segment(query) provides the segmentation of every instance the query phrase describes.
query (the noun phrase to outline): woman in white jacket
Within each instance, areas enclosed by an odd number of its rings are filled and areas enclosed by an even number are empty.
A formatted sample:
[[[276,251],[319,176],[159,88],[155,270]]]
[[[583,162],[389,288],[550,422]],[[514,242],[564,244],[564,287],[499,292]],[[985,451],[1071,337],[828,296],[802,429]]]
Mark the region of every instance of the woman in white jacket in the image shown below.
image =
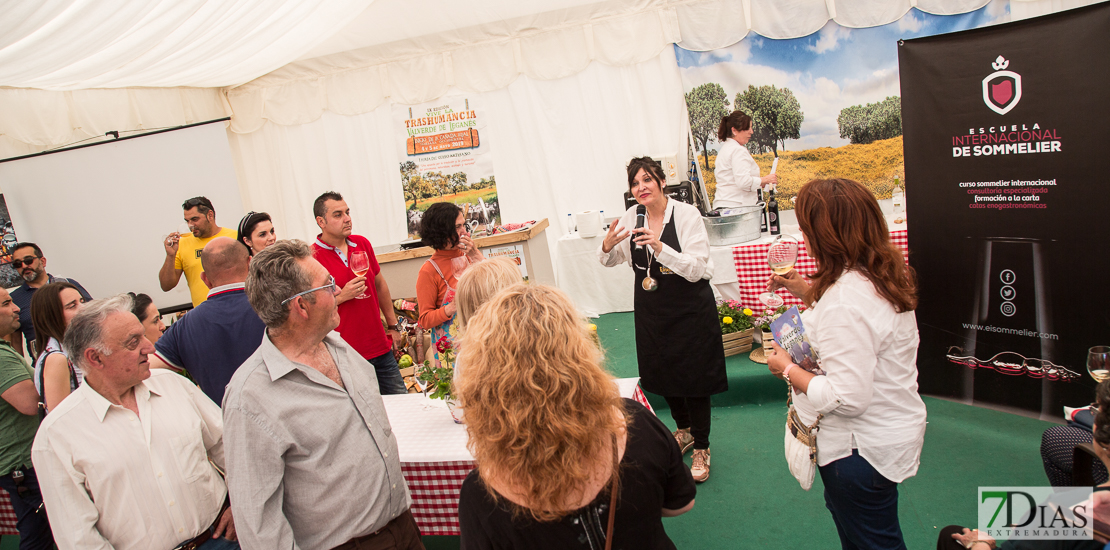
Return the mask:
[[[713,204],[715,208],[757,205],[757,190],[777,183],[777,177],[774,173],[760,178],[760,169],[746,148],[755,130],[751,117],[740,111],[735,111],[721,119],[718,134],[718,139],[722,145],[717,154],[714,173],[716,181],[716,190]]]
[[[839,532],[843,548],[906,549],[898,521],[897,484],[917,473],[925,431],[926,408],[918,393],[916,358],[919,340],[914,310],[917,304],[915,279],[900,250],[891,242],[885,220],[872,193],[851,179],[813,180],[801,187],[794,204],[809,255],[815,259],[818,267],[808,283],[795,271],[771,278],[771,288],[784,287],[811,306],[801,319],[824,374],[814,374],[792,363],[790,355],[776,345],[768,360],[769,370],[792,386],[794,404],[801,422],[809,427],[821,416],[817,441],[817,464],[825,489],[825,500]]]

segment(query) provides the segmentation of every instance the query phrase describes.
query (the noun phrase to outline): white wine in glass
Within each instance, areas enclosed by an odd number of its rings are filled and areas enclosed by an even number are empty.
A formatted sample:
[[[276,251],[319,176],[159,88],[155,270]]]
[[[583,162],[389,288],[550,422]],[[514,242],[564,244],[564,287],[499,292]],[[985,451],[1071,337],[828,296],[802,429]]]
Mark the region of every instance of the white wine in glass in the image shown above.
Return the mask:
[[[768,264],[774,274],[784,275],[793,270],[798,257],[799,244],[796,238],[782,233],[771,244],[768,250]],[[767,307],[776,308],[784,304],[784,300],[773,291],[760,294],[759,298]]]
[[[1110,378],[1110,346],[1094,346],[1089,349],[1087,361],[1087,368],[1089,373],[1093,379],[1100,383]]]
[[[350,267],[356,276],[363,277],[368,273],[370,265],[368,256],[365,251],[355,251],[351,253],[350,260]],[[362,299],[371,297],[365,291],[355,298]]]

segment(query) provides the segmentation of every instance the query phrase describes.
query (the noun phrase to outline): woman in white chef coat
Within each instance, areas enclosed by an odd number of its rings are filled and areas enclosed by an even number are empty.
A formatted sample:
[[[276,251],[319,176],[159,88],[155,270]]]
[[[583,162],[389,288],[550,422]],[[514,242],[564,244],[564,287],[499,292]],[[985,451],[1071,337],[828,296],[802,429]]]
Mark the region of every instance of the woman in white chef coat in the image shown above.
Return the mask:
[[[738,110],[722,118],[718,132],[718,139],[722,145],[717,154],[714,173],[716,181],[716,190],[713,203],[713,208],[723,208],[754,205],[758,203],[757,190],[777,183],[777,177],[774,173],[760,178],[760,169],[745,146],[753,136],[754,128],[751,117]]]

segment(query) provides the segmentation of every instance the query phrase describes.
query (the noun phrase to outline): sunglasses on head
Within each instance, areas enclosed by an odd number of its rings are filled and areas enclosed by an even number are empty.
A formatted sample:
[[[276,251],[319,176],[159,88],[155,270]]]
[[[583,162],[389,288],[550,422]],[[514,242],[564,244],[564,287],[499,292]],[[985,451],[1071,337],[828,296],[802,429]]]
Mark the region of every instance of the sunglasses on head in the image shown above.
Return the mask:
[[[30,266],[38,257],[36,256],[25,256],[22,260],[18,259],[12,259],[11,266],[15,269],[20,269],[24,265]]]

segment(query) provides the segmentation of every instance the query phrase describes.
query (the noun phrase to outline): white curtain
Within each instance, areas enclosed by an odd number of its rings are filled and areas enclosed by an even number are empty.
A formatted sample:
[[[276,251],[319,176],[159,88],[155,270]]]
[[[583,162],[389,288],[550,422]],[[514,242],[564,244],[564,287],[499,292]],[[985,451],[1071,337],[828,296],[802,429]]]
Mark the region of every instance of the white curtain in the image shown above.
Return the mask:
[[[573,77],[547,81],[521,77],[503,89],[480,94],[489,116],[489,136],[503,222],[549,218],[554,226],[547,231],[551,243],[561,235],[567,213],[599,208],[614,216],[623,211],[623,194],[627,188],[624,166],[632,156],[678,154],[680,163],[685,163],[686,114],[673,48],[667,48],[653,59],[623,68],[594,63]],[[324,112],[318,120],[306,124],[282,126],[268,121],[256,132],[246,134],[228,133],[246,208],[274,215],[279,237],[314,238],[318,231],[311,212],[312,200],[327,189],[342,192],[352,210],[356,233],[366,235],[374,244],[398,243],[406,238],[405,207],[401,189],[397,140],[404,139],[393,119],[391,105],[386,103],[366,114],[347,116]]]

